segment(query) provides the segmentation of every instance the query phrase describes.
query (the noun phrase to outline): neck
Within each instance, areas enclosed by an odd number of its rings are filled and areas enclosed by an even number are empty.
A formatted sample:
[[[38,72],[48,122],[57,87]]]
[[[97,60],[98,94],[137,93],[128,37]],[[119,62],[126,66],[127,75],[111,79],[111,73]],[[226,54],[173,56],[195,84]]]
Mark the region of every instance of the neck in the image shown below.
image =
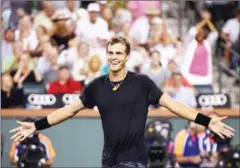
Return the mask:
[[[110,71],[109,73],[109,77],[111,81],[115,82],[120,81],[124,79],[127,72],[125,68],[124,68],[121,70],[116,72]]]
[[[59,79],[59,83],[62,85],[66,84],[68,80],[63,79]]]
[[[158,65],[157,65],[152,64],[152,68],[153,70],[157,70],[161,67]]]

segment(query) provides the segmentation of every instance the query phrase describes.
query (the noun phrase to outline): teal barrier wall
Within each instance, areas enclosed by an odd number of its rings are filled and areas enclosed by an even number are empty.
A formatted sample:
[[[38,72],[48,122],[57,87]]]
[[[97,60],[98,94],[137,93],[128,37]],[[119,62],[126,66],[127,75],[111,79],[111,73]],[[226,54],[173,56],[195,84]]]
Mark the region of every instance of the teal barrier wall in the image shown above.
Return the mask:
[[[56,155],[54,167],[97,167],[101,166],[101,153],[103,142],[103,134],[102,130],[101,121],[99,118],[74,118],[42,132],[46,135],[51,139],[56,151]],[[4,136],[4,149],[2,161],[2,167],[10,167],[8,156],[8,153],[10,149],[11,142],[9,139],[10,137],[9,130],[17,126],[14,119],[2,119],[2,123],[1,125],[2,133]],[[235,136],[232,142],[234,144],[239,144],[239,132],[240,122],[239,118],[231,118],[226,120],[226,123],[235,128],[236,132]],[[185,127],[188,121],[178,118],[172,118],[171,121],[173,125],[173,137],[181,129]]]

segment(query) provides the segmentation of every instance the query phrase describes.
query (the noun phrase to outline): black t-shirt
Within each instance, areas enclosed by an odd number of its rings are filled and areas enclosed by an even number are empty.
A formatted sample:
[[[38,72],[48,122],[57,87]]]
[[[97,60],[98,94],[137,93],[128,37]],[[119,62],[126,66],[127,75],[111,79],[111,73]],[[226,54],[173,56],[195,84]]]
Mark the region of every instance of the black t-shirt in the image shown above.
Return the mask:
[[[99,110],[102,121],[102,125],[104,134],[104,147],[102,157],[102,165],[115,166],[117,163],[131,161],[142,163],[147,163],[148,159],[148,155],[145,147],[144,140],[145,123],[147,118],[148,108],[150,104],[158,104],[162,93],[149,77],[144,75],[131,72],[129,72],[121,84],[117,91],[112,91],[113,86],[110,82],[108,75],[102,76],[94,80],[86,86],[84,91],[80,97],[85,107],[90,108],[97,106]]]

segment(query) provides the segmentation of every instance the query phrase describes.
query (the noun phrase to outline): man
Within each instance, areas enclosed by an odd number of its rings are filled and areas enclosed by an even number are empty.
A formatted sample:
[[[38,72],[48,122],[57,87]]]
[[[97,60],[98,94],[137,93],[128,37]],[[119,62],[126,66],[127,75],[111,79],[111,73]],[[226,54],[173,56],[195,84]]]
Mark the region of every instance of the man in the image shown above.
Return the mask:
[[[58,79],[55,81],[51,82],[48,90],[48,94],[56,94],[73,93],[81,93],[83,89],[83,87],[80,82],[73,80],[71,76],[69,67],[65,65],[60,65],[58,69]]]
[[[235,17],[228,20],[223,27],[222,30],[221,36],[222,38],[226,43],[226,45],[224,53],[224,58],[227,65],[231,65],[230,64],[231,55],[229,50],[230,50],[232,46],[237,44],[237,46],[239,46],[239,42],[238,44],[237,41],[240,35],[240,8],[236,10],[236,15]]]
[[[80,19],[77,23],[76,31],[75,32],[77,36],[81,39],[81,41],[87,42],[91,47],[96,48],[100,47],[100,45],[98,41],[102,34],[103,35],[108,35],[108,24],[103,18],[99,16],[100,11],[100,7],[98,3],[90,3],[87,8],[88,13],[89,15],[89,19]]]
[[[189,87],[185,87],[182,83],[183,79],[182,74],[178,72],[174,72],[172,75],[172,85],[166,86],[166,87],[165,91],[175,100],[185,104],[191,107],[196,107],[197,105],[196,99],[194,94],[194,90],[193,89]]]
[[[102,163],[103,167],[147,167],[148,157],[144,142],[145,123],[147,118],[148,108],[150,104],[159,104],[167,108],[174,113],[187,119],[206,126],[214,132],[223,138],[225,136],[229,137],[233,136],[233,129],[221,122],[227,117],[224,117],[209,118],[182,104],[175,101],[169,96],[161,92],[158,88],[147,76],[131,72],[127,72],[125,66],[131,49],[129,41],[123,37],[114,37],[108,42],[106,51],[107,53],[109,69],[109,74],[97,78],[87,85],[81,96],[69,105],[59,109],[50,114],[46,117],[39,120],[33,123],[16,121],[21,126],[10,131],[11,133],[16,132],[11,138],[15,141],[23,140],[37,130],[41,130],[60,123],[74,116],[80,109],[97,107],[101,116],[104,135],[104,146],[102,158]]]
[[[197,124],[196,124],[193,122],[189,122],[188,125],[188,127],[178,132],[174,141],[174,153],[177,161],[181,168],[188,168],[186,167],[196,168],[200,166],[202,160],[201,158],[201,154],[199,142]]]

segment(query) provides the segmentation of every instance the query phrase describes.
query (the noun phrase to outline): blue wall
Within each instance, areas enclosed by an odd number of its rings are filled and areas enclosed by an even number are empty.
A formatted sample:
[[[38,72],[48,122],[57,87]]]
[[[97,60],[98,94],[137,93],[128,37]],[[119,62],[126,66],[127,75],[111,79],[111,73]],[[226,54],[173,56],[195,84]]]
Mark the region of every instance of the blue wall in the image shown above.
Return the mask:
[[[103,142],[103,134],[102,130],[101,121],[99,118],[74,118],[42,132],[46,135],[51,139],[55,149],[57,155],[56,155],[54,167],[97,167],[101,166],[101,153]],[[5,167],[10,167],[8,156],[8,153],[10,149],[11,142],[9,139],[10,137],[9,130],[17,126],[15,119],[2,119],[2,133],[4,136],[4,150],[2,164]],[[239,132],[240,122],[239,118],[230,118],[225,122],[236,129],[236,134],[233,140],[233,144],[239,144]],[[173,136],[181,129],[186,126],[187,122],[186,120],[178,118],[172,118],[171,121],[173,125]]]

